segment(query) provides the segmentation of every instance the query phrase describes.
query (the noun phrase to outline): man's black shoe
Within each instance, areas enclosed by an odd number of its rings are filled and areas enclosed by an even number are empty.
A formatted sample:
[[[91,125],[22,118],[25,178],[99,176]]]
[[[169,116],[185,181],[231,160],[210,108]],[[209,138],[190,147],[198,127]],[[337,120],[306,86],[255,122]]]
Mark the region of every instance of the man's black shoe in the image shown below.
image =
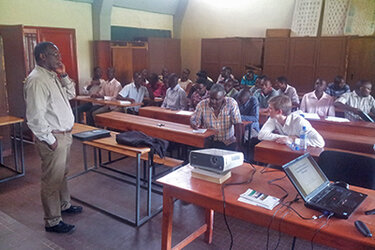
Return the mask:
[[[81,213],[83,209],[82,206],[75,206],[71,205],[69,208],[63,211],[60,212],[63,214],[76,214]]]
[[[74,225],[72,225],[65,223],[62,221],[60,221],[59,224],[56,225],[51,227],[45,227],[45,229],[47,232],[62,233],[67,233],[69,234],[74,232],[76,228]]]

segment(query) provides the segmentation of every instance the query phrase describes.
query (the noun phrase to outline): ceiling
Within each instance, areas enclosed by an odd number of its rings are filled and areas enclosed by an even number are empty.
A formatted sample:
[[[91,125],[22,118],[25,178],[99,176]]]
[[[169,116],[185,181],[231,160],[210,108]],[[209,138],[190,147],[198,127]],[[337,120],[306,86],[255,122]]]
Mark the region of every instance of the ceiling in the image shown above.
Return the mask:
[[[178,6],[180,0],[113,0],[113,5],[113,6],[131,9],[144,11],[164,14],[173,15],[174,15]],[[68,0],[70,1],[79,2],[83,2],[92,4],[95,0]]]

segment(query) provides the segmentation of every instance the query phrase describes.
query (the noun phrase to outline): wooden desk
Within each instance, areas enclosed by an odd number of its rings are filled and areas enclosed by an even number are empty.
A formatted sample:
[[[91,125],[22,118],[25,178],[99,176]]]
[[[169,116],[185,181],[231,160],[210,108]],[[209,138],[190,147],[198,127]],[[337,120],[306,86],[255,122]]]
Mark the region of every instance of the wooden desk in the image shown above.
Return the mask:
[[[23,137],[22,124],[24,120],[25,119],[17,117],[11,116],[0,116],[0,127],[2,126],[6,126],[10,125],[12,126],[13,148],[13,156],[15,165],[15,169],[10,168],[6,167],[17,174],[7,177],[0,179],[0,183],[17,178],[24,176],[25,174],[24,158]],[[16,125],[18,125],[18,130],[20,138],[18,142],[17,138],[16,129]],[[1,148],[0,148],[1,151],[3,149]],[[7,166],[1,165],[5,167]],[[1,157],[2,159],[2,154]],[[21,159],[18,158],[20,157]]]
[[[99,166],[103,166],[101,160],[101,154],[100,150],[106,150],[110,152],[115,152],[119,154],[136,158],[135,171],[135,184],[136,188],[135,203],[135,214],[134,221],[92,204],[89,205],[112,216],[132,226],[139,226],[143,224],[153,217],[155,213],[151,214],[151,206],[152,166],[150,166],[149,161],[150,157],[147,155],[151,152],[149,147],[133,147],[117,144],[115,137],[116,133],[111,133],[111,137],[103,138],[91,141],[83,141],[83,149],[84,171],[73,176],[69,177],[69,179],[74,178],[91,171],[111,177],[111,175],[97,171],[98,165],[98,156],[99,153]],[[145,156],[148,170],[147,173],[147,215],[140,219],[140,198],[141,178],[140,180],[141,156]],[[88,168],[87,163],[86,145],[92,146],[94,149],[94,168]],[[76,123],[73,130],[73,133],[88,131],[96,128]],[[97,153],[96,149],[100,149],[98,154]],[[161,211],[160,207],[157,212]],[[76,196],[75,199],[80,200]]]
[[[175,198],[193,203],[206,209],[205,224],[184,240],[174,247],[179,250],[204,233],[205,239],[208,243],[212,242],[213,221],[214,211],[223,212],[221,185],[190,177],[191,173],[189,167],[183,167],[159,179],[159,183],[163,184],[163,213],[162,242],[161,249],[171,249],[172,239],[173,202]],[[308,240],[312,239],[315,233],[325,222],[326,218],[310,221],[303,220],[291,211],[287,214],[288,208],[281,208],[271,220],[279,205],[271,211],[260,207],[247,204],[237,201],[239,195],[249,188],[280,198],[285,194],[282,190],[274,186],[267,184],[267,181],[284,176],[284,172],[276,171],[260,174],[261,167],[256,167],[257,171],[251,184],[236,186],[229,186],[225,188],[226,206],[226,214],[259,225],[267,227],[272,220],[271,229],[280,230],[287,234]],[[373,238],[366,238],[357,231],[354,225],[354,220],[361,220],[365,222],[371,231],[375,232],[375,220],[370,216],[364,215],[364,211],[375,208],[375,191],[352,186],[351,189],[368,194],[367,198],[347,220],[331,218],[326,226],[321,229],[314,238],[314,242],[341,249],[375,249],[375,242]],[[247,181],[253,169],[247,164],[233,169],[232,176],[226,183]],[[312,217],[320,212],[306,208],[301,200],[291,206],[305,217]],[[284,178],[276,183],[287,190],[289,194],[287,201],[294,199],[297,192],[288,179]]]
[[[139,115],[142,116],[167,121],[184,124],[189,125],[190,125],[190,119],[193,113],[194,112],[190,112],[190,114],[177,114],[181,111],[177,110],[172,110],[154,106],[146,106],[148,107],[143,107],[139,109]],[[188,112],[190,111],[185,111]]]
[[[123,131],[140,131],[150,136],[191,146],[200,148],[204,148],[216,132],[212,130],[208,130],[202,134],[193,133],[193,129],[188,125],[154,119],[151,118],[133,115],[117,112],[110,112],[96,115],[95,120],[97,125]]]
[[[130,103],[118,100],[105,100],[102,98],[92,98],[85,96],[78,96],[74,98],[71,100],[77,101],[90,102],[94,104],[98,104],[111,106],[126,107],[131,107],[140,106],[144,104],[142,103]]]
[[[339,133],[350,134],[375,137],[375,123],[360,121],[340,122],[328,121],[323,118],[318,120],[310,119],[309,120],[309,121],[314,128],[318,131],[326,131]]]
[[[347,150],[331,148],[327,147],[324,148],[308,147],[306,151],[295,151],[291,149],[286,145],[277,143],[273,141],[262,141],[255,146],[254,159],[255,161],[272,164],[276,165],[281,166],[302,155],[307,152],[314,157],[315,160],[318,161],[319,155],[325,150],[346,152],[349,153],[354,153],[373,158],[375,158],[375,153],[371,154],[359,153]]]

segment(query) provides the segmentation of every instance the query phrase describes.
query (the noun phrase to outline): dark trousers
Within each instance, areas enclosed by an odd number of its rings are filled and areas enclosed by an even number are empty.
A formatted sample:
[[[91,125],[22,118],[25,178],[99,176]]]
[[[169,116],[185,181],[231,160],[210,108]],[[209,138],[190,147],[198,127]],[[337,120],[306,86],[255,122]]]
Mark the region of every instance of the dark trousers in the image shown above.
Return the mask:
[[[210,146],[211,148],[215,148],[234,151],[236,150],[236,142],[231,144],[227,145],[220,141],[212,141],[211,145]]]

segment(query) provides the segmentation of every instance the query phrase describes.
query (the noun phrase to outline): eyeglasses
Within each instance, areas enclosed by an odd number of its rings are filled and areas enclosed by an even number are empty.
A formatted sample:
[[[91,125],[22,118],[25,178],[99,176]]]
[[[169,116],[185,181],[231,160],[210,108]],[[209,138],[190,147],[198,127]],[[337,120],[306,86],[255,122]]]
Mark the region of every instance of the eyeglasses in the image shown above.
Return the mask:
[[[44,54],[49,55],[56,57],[61,57],[61,53],[58,51],[54,51],[56,52],[47,52]]]

